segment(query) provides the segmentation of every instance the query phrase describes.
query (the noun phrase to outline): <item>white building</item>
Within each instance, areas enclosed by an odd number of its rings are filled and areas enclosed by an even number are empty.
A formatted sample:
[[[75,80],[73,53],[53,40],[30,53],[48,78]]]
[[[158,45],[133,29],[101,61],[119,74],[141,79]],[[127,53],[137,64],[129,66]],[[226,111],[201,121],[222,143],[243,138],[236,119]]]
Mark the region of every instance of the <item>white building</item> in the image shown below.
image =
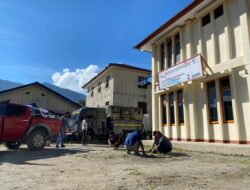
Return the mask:
[[[135,48],[147,51],[152,52],[152,110],[153,130],[158,130],[162,132],[173,140],[235,143],[250,144],[250,73],[250,0],[196,0],[137,45]],[[196,58],[196,66],[202,66],[201,70],[196,70],[195,66],[188,67]],[[182,68],[191,68],[190,70]]]
[[[95,77],[88,82],[82,88],[87,89],[88,93],[86,97],[86,107],[103,107],[111,105],[117,106],[128,107],[141,107],[145,113],[151,114],[151,83],[144,85],[139,85],[138,82],[146,79],[150,74],[151,76],[151,71],[146,69],[136,67],[124,64],[111,63],[102,71]]]

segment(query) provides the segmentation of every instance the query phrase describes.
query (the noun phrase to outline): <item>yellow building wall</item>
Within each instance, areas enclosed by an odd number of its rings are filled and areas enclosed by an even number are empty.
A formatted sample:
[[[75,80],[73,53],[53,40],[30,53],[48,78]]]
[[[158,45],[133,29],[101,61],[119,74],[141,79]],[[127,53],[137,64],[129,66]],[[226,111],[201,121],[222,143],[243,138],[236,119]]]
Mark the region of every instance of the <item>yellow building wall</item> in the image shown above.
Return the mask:
[[[34,85],[7,92],[0,94],[0,101],[6,100],[10,100],[11,103],[25,104],[36,103],[38,107],[40,107],[59,113],[71,112],[72,111],[79,108],[78,106],[74,105],[71,103],[66,101],[62,98],[43,88],[37,85]]]
[[[146,77],[151,73],[147,72],[125,68],[115,67],[111,67],[103,74],[97,78],[88,85],[90,90],[94,86],[94,94],[91,98],[91,92],[89,92],[86,98],[86,106],[91,107],[105,107],[105,102],[109,101],[109,105],[112,105],[128,107],[138,107],[138,102],[143,102],[147,103],[147,112],[151,114],[152,107],[151,98],[151,85],[149,85],[147,89],[142,89],[138,88],[138,77],[141,76]],[[105,88],[106,78],[109,74],[110,78],[109,88]],[[98,92],[98,85],[101,81],[101,92]]]
[[[250,92],[250,77],[248,72],[250,68],[250,45],[249,47],[250,21],[250,2],[246,0],[218,0],[197,13],[195,19],[187,20],[182,27],[169,32],[166,36],[161,38],[152,48],[152,60],[153,84],[157,84],[157,76],[160,66],[160,45],[179,32],[181,36],[181,56],[184,60],[200,53],[205,59],[213,72],[208,76],[192,82],[178,85],[170,88],[163,91],[159,91],[158,87],[154,85],[152,90],[153,120],[156,119],[159,121],[153,121],[153,130],[158,130],[163,132],[172,139],[199,141],[235,142],[250,143],[250,109],[250,102],[249,98]],[[177,89],[183,89],[184,93],[184,114],[185,122],[184,126],[169,126],[169,117],[168,120],[168,126],[162,126],[160,95],[171,92]],[[234,123],[224,123],[221,102],[219,84],[219,78],[229,76],[231,89],[233,110],[234,114]],[[206,83],[213,80],[216,80],[217,97],[218,124],[210,124],[208,116],[207,97]],[[224,10],[224,14],[218,18],[214,20],[214,9],[223,4]],[[211,20],[210,24],[203,26],[201,24],[201,19],[210,12]]]

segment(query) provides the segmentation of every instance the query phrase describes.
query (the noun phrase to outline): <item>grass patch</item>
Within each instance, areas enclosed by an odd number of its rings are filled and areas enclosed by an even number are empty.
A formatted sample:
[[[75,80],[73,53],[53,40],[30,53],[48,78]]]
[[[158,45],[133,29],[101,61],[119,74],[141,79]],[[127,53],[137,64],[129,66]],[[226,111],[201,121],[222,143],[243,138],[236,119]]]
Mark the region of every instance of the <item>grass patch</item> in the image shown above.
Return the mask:
[[[177,152],[184,152],[184,149],[176,147],[174,147],[172,151]]]
[[[106,160],[111,159],[115,158],[114,157],[113,155],[109,155],[101,157]]]
[[[250,166],[250,159],[244,158],[243,157],[240,161],[241,164]]]
[[[150,149],[151,149],[152,145],[144,145],[144,150],[147,151]]]
[[[138,169],[131,169],[129,174],[131,175],[135,175],[138,176],[142,174]]]

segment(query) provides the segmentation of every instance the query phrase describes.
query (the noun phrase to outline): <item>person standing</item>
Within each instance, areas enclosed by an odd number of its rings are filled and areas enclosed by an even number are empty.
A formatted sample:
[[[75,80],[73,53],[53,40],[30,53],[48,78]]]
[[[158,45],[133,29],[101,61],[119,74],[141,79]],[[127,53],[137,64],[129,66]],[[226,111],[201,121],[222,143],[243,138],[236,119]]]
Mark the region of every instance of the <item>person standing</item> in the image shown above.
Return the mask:
[[[126,149],[127,153],[130,154],[130,151],[134,151],[135,154],[138,154],[139,152],[139,148],[141,147],[143,154],[146,154],[144,150],[144,147],[142,141],[142,136],[140,131],[135,131],[133,132],[128,134],[126,138],[125,143],[124,142]]]
[[[68,121],[67,117],[69,116],[69,112],[67,112],[60,118],[61,122],[61,129],[56,142],[56,148],[59,148],[59,143],[61,147],[65,147],[64,142],[64,138],[66,135],[66,130],[68,126]]]
[[[88,127],[87,122],[85,116],[82,121],[82,146],[87,140],[87,133]]]

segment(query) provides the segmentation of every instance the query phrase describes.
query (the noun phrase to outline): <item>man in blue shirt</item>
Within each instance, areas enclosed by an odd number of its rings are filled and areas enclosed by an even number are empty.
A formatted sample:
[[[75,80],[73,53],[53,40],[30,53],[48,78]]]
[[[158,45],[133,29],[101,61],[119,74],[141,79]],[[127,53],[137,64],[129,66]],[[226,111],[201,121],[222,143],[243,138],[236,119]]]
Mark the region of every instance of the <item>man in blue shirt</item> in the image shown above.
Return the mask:
[[[144,147],[142,141],[141,132],[139,131],[135,131],[133,132],[128,134],[126,138],[125,143],[124,142],[126,149],[127,153],[130,154],[130,151],[134,151],[135,154],[138,154],[139,152],[139,147],[141,147],[143,154],[145,154]]]

